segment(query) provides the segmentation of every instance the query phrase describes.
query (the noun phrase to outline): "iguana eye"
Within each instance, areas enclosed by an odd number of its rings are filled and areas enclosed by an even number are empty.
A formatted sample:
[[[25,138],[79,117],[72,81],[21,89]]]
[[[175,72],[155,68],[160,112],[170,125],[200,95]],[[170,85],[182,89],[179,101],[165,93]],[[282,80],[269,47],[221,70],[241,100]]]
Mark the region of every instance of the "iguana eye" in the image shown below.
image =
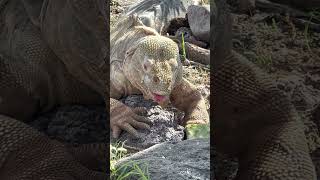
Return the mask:
[[[154,76],[153,79],[153,80],[155,83],[159,83],[159,81],[160,81],[158,77]]]

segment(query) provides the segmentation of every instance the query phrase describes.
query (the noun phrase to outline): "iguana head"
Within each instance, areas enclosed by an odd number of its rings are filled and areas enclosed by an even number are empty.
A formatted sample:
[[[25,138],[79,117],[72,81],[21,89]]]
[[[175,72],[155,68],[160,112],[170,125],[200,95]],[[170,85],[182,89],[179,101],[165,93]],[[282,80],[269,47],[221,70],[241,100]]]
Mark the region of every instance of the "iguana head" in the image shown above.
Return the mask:
[[[137,43],[136,47],[132,48],[134,50],[127,52],[129,56],[131,52],[132,54],[131,65],[135,71],[136,78],[128,77],[133,85],[135,85],[143,94],[146,99],[151,99],[163,106],[167,105],[169,103],[169,99],[171,92],[175,86],[176,83],[181,79],[182,67],[181,62],[179,56],[179,50],[177,44],[172,40],[168,38],[162,36],[156,35],[158,36],[147,36]]]

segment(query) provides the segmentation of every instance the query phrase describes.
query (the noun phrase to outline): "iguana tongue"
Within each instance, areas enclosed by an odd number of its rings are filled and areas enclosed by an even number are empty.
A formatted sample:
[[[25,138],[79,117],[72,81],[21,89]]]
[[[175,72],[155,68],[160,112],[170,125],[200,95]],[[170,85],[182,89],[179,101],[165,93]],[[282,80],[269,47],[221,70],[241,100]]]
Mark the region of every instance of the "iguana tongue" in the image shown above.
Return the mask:
[[[165,96],[161,95],[153,93],[155,101],[160,102],[161,102],[167,97]]]

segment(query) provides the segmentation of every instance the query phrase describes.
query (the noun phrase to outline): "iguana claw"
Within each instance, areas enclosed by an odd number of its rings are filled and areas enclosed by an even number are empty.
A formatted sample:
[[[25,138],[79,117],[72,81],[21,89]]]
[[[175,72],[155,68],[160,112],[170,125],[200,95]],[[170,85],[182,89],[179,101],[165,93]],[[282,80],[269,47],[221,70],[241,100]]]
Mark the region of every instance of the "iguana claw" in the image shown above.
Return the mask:
[[[150,121],[146,118],[140,115],[141,114],[145,112],[145,109],[140,107],[131,109],[131,108],[123,104],[121,104],[113,109],[111,112],[111,122],[112,136],[117,139],[120,135],[122,130],[125,130],[136,138],[139,138],[139,134],[137,130],[135,129],[150,129]]]

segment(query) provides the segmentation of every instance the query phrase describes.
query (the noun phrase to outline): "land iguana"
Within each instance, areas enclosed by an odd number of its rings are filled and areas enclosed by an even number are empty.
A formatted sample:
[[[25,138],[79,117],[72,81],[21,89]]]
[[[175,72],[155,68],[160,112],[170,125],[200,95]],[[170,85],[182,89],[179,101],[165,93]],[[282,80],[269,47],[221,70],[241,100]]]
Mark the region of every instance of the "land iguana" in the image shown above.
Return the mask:
[[[228,10],[227,3],[223,0],[215,0],[217,15],[212,22],[215,23],[211,44],[214,44],[212,60],[213,69],[212,76],[212,98],[213,102],[212,121],[213,142],[218,151],[237,157],[239,161],[239,168],[236,179],[238,180],[261,179],[293,179],[297,180],[308,179],[316,179],[315,169],[310,156],[306,138],[304,131],[304,126],[297,112],[287,96],[275,86],[274,82],[271,77],[241,55],[232,50],[232,45],[231,41],[232,33],[232,27],[231,16]]]
[[[135,128],[141,128],[148,129],[149,125],[145,118],[138,115],[142,108],[131,109],[116,99],[132,94],[143,94],[145,99],[152,99],[163,107],[167,106],[169,103],[181,110],[185,111],[185,116],[182,122],[178,122],[182,125],[205,123],[209,123],[209,116],[206,108],[204,99],[195,86],[182,77],[182,65],[180,59],[178,45],[172,40],[159,34],[156,30],[146,26],[140,21],[137,15],[133,14],[134,15],[124,16],[114,28],[111,32],[110,43],[111,48],[110,55],[110,98],[111,126],[114,138],[120,135],[121,130],[126,130],[137,138],[139,135]]]
[[[103,172],[95,170],[99,162],[94,161],[94,154],[105,154],[106,148],[104,143],[94,148],[80,147],[76,150],[59,142],[52,140],[23,123],[32,119],[37,115],[48,111],[57,106],[72,104],[79,104],[86,105],[103,103],[106,95],[107,69],[106,59],[108,52],[108,19],[106,15],[106,4],[104,0],[15,0],[0,0],[0,128],[0,179],[105,179],[107,175]],[[100,161],[106,161],[105,156],[101,156]]]

